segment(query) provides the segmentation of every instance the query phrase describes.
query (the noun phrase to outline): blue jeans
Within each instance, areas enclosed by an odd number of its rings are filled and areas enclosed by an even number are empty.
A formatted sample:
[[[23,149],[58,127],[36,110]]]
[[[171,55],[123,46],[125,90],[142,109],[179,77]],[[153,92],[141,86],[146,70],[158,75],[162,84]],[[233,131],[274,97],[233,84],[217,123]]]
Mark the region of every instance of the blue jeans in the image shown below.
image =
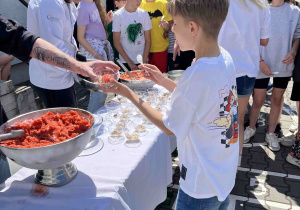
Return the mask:
[[[222,202],[218,200],[218,199],[216,196],[211,198],[203,199],[198,199],[191,197],[184,192],[180,189],[179,190],[177,197],[175,210],[225,210],[228,208],[229,204],[229,199],[228,197],[223,201]]]

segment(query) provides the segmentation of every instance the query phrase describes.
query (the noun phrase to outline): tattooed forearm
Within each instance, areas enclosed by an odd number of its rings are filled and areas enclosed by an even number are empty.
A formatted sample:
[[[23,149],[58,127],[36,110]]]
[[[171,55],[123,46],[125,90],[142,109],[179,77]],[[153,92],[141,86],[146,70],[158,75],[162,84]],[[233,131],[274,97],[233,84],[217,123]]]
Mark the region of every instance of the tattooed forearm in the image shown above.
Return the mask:
[[[71,63],[69,59],[63,55],[62,54],[54,53],[48,50],[41,47],[35,47],[34,50],[34,54],[36,58],[37,59],[41,61],[45,62],[52,65],[66,69],[71,70]]]

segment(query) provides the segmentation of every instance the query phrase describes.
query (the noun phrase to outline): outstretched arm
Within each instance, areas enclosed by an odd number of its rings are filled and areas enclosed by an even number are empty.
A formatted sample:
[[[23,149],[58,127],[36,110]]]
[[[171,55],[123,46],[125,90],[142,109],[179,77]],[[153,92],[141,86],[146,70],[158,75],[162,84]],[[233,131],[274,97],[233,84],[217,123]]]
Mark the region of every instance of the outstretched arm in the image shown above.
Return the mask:
[[[97,61],[85,63],[81,62],[79,62],[72,57],[64,53],[57,48],[51,44],[41,39],[37,39],[34,45],[30,54],[30,57],[37,59],[45,63],[58,67],[66,69],[78,74],[89,77],[95,81],[99,78],[95,75],[94,70],[97,69],[104,69],[107,67],[109,67],[116,71],[120,68],[112,62],[108,61]]]

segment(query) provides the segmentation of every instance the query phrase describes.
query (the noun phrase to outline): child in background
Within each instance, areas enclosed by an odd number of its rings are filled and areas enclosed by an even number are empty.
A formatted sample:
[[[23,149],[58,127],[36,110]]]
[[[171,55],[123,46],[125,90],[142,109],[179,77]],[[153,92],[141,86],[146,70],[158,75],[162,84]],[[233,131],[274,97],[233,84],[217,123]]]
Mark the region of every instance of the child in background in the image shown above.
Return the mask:
[[[270,12],[267,3],[263,0],[231,0],[228,14],[220,32],[219,39],[219,44],[227,50],[232,56],[236,70],[237,82],[237,88],[239,109],[238,111],[240,152],[244,142],[244,119],[246,110],[250,97],[253,92],[255,81],[259,71],[260,55],[260,45],[265,46],[268,44],[268,40],[271,34],[270,31]]]
[[[261,108],[264,104],[266,96],[267,88],[270,78],[273,77],[273,86],[271,98],[271,108],[269,118],[269,122],[268,131],[266,135],[265,140],[268,144],[269,149],[273,151],[279,151],[280,147],[278,135],[275,134],[275,128],[281,126],[277,124],[278,118],[280,117],[282,106],[283,95],[287,87],[293,73],[294,67],[294,61],[299,45],[300,32],[299,9],[295,6],[286,2],[285,0],[273,0],[270,7],[271,17],[271,32],[272,36],[270,37],[268,45],[265,47],[261,47],[261,53],[260,70],[256,78],[254,89],[253,100],[250,116],[250,125],[246,129],[244,135],[244,143],[247,143],[251,137],[255,135],[256,129],[255,125],[259,116]],[[283,140],[282,145],[291,146],[293,145],[286,145]]]
[[[179,210],[188,209],[227,209],[229,202],[228,196],[234,186],[239,154],[237,111],[236,77],[233,61],[229,53],[218,45],[217,39],[221,27],[227,15],[229,4],[229,0],[169,0],[168,10],[173,17],[174,23],[173,30],[182,51],[191,50],[195,51],[196,56],[195,63],[184,72],[177,84],[163,75],[158,68],[149,64],[139,67],[148,72],[151,76],[144,75],[154,82],[172,92],[170,108],[164,116],[138,97],[130,88],[114,80],[110,81],[116,86],[109,89],[104,89],[99,85],[103,91],[116,93],[128,98],[132,103],[140,109],[143,114],[166,134],[176,136],[181,170],[180,188],[175,209]]]
[[[112,47],[114,54],[114,59],[119,59],[119,54],[115,47],[114,48],[113,39],[113,31],[112,33],[113,25],[113,19],[109,24],[108,22],[107,30],[108,36],[108,40],[110,43]],[[115,0],[114,2],[115,6],[119,9],[123,8],[126,4],[127,0]]]
[[[293,72],[293,80],[294,82],[292,91],[291,98],[292,101],[296,101],[297,106],[298,122],[298,127],[297,131],[296,136],[290,137],[285,137],[283,141],[287,143],[290,143],[288,142],[294,143],[294,144],[291,151],[288,155],[286,159],[289,163],[299,167],[300,169],[300,111],[300,83],[300,48],[298,48],[297,57],[296,55],[295,64],[295,68]]]
[[[151,31],[152,26],[150,18],[148,14],[145,10],[138,8],[141,3],[141,0],[127,0],[126,6],[120,9],[114,14],[113,29],[113,35],[114,45],[120,55],[120,61],[130,70],[138,70],[137,64],[139,64],[137,60],[137,55],[141,54],[143,58],[143,62],[147,64],[147,59],[149,54],[151,42]]]
[[[173,61],[174,46],[175,42],[176,38],[175,40],[174,33],[171,31],[169,31],[169,38],[168,55],[168,71],[177,70],[178,70],[179,65],[178,61],[178,57]]]
[[[107,40],[106,29],[107,23],[111,15],[107,15],[103,4],[102,0],[82,0],[79,5],[77,23],[77,35],[79,43],[80,43],[79,48],[81,53],[88,59],[94,59],[106,61],[113,61],[114,57],[112,48],[110,44]],[[88,107],[89,112],[93,113],[103,106],[107,97],[106,93],[98,92],[90,92],[90,99]]]
[[[167,33],[171,30],[171,24],[169,23],[172,19],[168,13],[166,8],[167,2],[166,0],[143,0],[140,7],[148,12],[151,19],[152,24],[151,35],[151,45],[149,58],[148,63],[151,64],[156,65],[163,73],[167,73],[168,61],[168,51],[169,41]]]

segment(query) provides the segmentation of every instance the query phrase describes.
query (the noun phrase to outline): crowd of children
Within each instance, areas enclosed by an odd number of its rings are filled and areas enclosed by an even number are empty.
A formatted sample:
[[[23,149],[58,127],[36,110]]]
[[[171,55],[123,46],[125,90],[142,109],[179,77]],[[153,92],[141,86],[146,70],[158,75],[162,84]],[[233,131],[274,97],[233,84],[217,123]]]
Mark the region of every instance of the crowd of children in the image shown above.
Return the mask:
[[[180,188],[175,209],[227,209],[229,202],[228,196],[234,186],[239,156],[244,143],[248,143],[255,134],[255,125],[266,95],[269,79],[273,77],[273,85],[269,126],[265,140],[272,151],[279,151],[280,144],[293,147],[287,158],[288,162],[300,167],[300,123],[298,123],[298,130],[295,138],[280,138],[275,134],[283,104],[283,95],[292,77],[294,81],[291,100],[296,101],[299,115],[300,87],[300,55],[299,43],[300,33],[299,8],[291,4],[286,0],[229,0],[210,0],[115,0],[114,3],[118,10],[106,12],[102,0],[83,0],[78,4],[77,33],[80,52],[89,59],[107,60],[114,61],[117,57],[130,70],[140,69],[149,73],[144,76],[172,92],[170,108],[164,116],[142,100],[126,86],[114,80],[110,81],[116,86],[109,89],[101,89],[106,93],[116,93],[128,98],[143,114],[166,134],[176,136],[181,170]],[[77,12],[68,10],[69,6],[64,5],[72,1],[57,0],[55,4],[48,0],[43,3],[33,0],[28,15],[30,21],[28,27],[32,31],[60,46],[65,43],[67,53],[74,56],[76,49],[70,43],[70,36]],[[50,81],[48,75],[54,75],[53,67],[43,67],[36,61],[31,61],[30,65],[31,81],[39,93],[48,97],[58,89],[67,90],[63,95],[72,95],[74,82],[70,73],[63,70]],[[105,93],[92,93],[89,106],[91,112],[103,105],[106,97]],[[180,68],[186,70],[177,84],[162,74]],[[244,117],[251,95],[253,99],[249,126],[244,130]],[[46,16],[38,23],[41,12],[48,9],[50,4],[56,16]],[[62,19],[67,18],[71,24],[56,26]],[[142,67],[136,57],[140,54],[144,58]],[[42,23],[49,23],[46,33]],[[39,8],[32,5],[35,1]],[[74,101],[74,97],[70,97],[70,101]]]

